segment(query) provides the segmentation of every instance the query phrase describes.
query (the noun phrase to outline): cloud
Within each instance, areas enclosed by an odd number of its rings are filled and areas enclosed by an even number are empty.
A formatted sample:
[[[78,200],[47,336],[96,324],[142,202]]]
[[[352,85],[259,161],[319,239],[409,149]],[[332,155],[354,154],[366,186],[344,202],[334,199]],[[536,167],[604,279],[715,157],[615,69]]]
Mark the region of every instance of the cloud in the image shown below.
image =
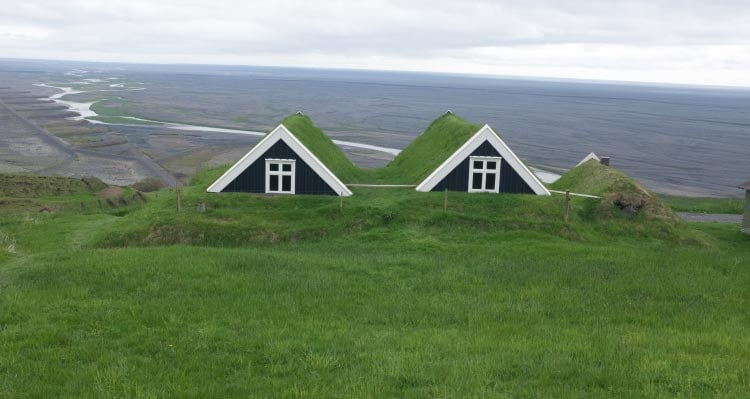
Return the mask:
[[[32,1],[4,5],[0,21],[0,46],[3,56],[145,62],[229,63],[353,68],[425,70],[474,73],[644,80],[707,84],[750,85],[750,77],[738,72],[750,68],[750,8],[742,1],[575,1],[536,0],[514,1],[466,1],[420,0],[318,1],[280,0],[272,2],[219,0],[205,1]]]

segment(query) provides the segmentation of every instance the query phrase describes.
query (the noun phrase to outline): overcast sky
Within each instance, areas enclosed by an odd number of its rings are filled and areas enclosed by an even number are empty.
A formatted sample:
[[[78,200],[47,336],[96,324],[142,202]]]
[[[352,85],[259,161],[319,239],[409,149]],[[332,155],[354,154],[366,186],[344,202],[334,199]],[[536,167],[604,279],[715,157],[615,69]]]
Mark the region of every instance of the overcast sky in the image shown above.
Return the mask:
[[[657,82],[750,86],[750,0],[705,0],[584,1],[546,0],[471,1],[414,0],[406,1],[373,0],[359,1],[280,0],[250,1],[220,0],[129,0],[125,1],[41,0],[0,0],[0,57],[160,63],[196,63],[380,69]]]

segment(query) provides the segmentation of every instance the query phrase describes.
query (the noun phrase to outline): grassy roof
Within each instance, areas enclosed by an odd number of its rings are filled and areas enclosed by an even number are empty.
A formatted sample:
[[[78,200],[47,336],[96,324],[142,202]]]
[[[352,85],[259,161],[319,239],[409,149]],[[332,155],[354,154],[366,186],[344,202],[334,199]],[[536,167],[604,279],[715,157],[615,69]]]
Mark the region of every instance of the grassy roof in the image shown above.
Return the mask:
[[[445,113],[431,123],[425,131],[419,136],[382,170],[380,174],[383,178],[398,184],[418,184],[423,180],[477,132],[481,127],[466,121],[452,113]]]
[[[446,113],[431,123],[426,130],[385,167],[373,169],[364,169],[355,165],[330,138],[305,115],[297,114],[288,117],[281,122],[335,174],[345,183],[418,184],[479,130],[480,126],[472,124],[451,113]]]
[[[284,119],[281,123],[293,134],[325,165],[344,183],[351,182],[357,180],[362,173],[362,169],[356,166],[342,151],[321,129],[316,126],[308,116],[301,114],[294,114]]]
[[[549,186],[557,190],[569,190],[573,192],[602,196],[603,200],[599,203],[597,210],[600,214],[604,213],[608,214],[631,205],[636,208],[647,217],[660,219],[674,222],[678,220],[671,208],[630,177],[616,169],[602,164],[592,159],[570,170]]]
[[[570,190],[575,192],[593,195],[603,195],[610,192],[621,191],[630,191],[640,189],[645,190],[625,174],[614,168],[605,166],[595,160],[590,160],[570,170],[549,186],[554,189],[561,190]]]

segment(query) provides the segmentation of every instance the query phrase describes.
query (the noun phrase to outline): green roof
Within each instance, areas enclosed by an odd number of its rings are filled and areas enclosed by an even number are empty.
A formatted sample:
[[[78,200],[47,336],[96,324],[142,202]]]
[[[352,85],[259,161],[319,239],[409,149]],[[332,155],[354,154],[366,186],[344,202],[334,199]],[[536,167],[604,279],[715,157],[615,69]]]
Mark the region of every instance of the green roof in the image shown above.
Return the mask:
[[[323,131],[316,126],[308,116],[300,114],[289,116],[281,122],[341,180],[345,183],[400,184],[419,184],[479,130],[480,126],[472,124],[451,113],[446,113],[430,124],[428,128],[387,165],[383,168],[365,169],[354,165]]]
[[[445,113],[431,123],[425,131],[420,135],[383,169],[378,173],[382,179],[395,184],[418,184],[437,168],[475,134],[480,130],[480,126],[470,123],[451,113]]]
[[[550,185],[552,189],[563,190],[569,190],[580,193],[594,195],[603,195],[614,192],[633,191],[640,191],[646,193],[648,191],[635,181],[617,169],[603,165],[598,161],[591,159],[565,173],[556,181]]]
[[[308,116],[298,113],[285,118],[281,123],[296,137],[328,168],[344,183],[351,182],[360,178],[364,170],[355,165],[343,152],[321,129],[316,126]]]
[[[287,117],[280,122],[312,153],[345,184],[395,184],[418,185],[475,134],[480,130],[480,126],[470,123],[452,113],[447,112],[432,122],[424,132],[419,136],[387,165],[381,168],[362,168],[355,165],[333,141],[306,115],[299,113]]]

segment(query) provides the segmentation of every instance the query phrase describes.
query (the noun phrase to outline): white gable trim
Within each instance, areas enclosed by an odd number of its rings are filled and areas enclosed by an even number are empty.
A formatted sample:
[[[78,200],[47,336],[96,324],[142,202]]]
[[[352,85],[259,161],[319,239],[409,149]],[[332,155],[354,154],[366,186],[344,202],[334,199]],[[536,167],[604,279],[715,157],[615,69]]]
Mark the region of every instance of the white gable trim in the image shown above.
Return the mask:
[[[537,195],[551,195],[547,189],[540,181],[520,160],[494,131],[487,125],[485,125],[424,180],[424,181],[416,187],[416,191],[429,192],[452,171],[484,142],[487,141],[497,150],[500,155],[519,175]]]
[[[600,162],[600,158],[593,152],[591,152],[579,162],[576,166],[576,167],[581,165],[592,159],[597,160],[595,161]]]
[[[208,187],[207,192],[221,192],[244,171],[280,140],[285,142],[304,162],[312,168],[315,173],[329,185],[338,195],[351,196],[352,192],[306,147],[282,124],[281,124],[268,134],[234,165],[212,184]]]

